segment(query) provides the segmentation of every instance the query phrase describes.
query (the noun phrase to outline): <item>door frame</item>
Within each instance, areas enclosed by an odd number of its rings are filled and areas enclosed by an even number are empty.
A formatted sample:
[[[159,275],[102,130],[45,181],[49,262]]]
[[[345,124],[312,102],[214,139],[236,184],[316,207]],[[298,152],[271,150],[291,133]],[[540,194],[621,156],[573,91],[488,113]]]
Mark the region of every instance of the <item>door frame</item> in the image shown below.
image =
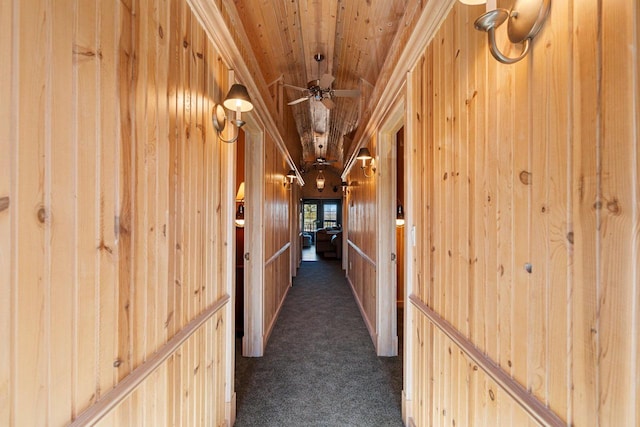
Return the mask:
[[[377,340],[377,352],[379,356],[398,356],[397,307],[396,221],[397,179],[397,132],[405,126],[405,104],[404,97],[398,97],[380,127],[377,150],[378,154],[378,181],[376,199],[378,216],[377,227],[377,254],[378,266],[376,274],[377,290]]]

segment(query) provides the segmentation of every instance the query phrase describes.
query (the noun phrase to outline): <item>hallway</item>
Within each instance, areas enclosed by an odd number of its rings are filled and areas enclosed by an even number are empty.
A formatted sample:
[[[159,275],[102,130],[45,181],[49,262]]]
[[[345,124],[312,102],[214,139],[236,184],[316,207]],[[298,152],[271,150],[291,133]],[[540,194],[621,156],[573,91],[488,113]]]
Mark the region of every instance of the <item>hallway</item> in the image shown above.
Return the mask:
[[[265,356],[261,358],[246,358],[236,355],[237,426],[401,426],[402,357],[378,358],[347,281],[338,261],[320,261],[314,262],[303,262],[289,292],[266,349]]]

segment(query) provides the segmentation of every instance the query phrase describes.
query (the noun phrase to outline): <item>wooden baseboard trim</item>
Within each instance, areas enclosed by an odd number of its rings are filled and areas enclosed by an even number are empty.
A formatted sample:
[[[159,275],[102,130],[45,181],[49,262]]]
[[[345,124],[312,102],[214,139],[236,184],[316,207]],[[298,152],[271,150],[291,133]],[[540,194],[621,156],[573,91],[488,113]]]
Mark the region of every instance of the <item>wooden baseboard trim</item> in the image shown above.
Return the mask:
[[[99,400],[80,414],[69,426],[71,427],[93,425],[99,421],[129,396],[158,368],[187,340],[215,314],[230,301],[229,295],[225,295],[210,307],[197,316],[154,353],[151,357],[135,369]]]
[[[547,426],[566,426],[566,423],[562,420],[550,409],[542,403],[531,394],[520,384],[511,377],[492,360],[483,353],[469,340],[456,329],[448,322],[430,308],[413,293],[408,299],[418,310],[428,318],[430,322],[434,325],[450,339],[463,351],[494,381],[508,394],[534,419],[541,424]]]

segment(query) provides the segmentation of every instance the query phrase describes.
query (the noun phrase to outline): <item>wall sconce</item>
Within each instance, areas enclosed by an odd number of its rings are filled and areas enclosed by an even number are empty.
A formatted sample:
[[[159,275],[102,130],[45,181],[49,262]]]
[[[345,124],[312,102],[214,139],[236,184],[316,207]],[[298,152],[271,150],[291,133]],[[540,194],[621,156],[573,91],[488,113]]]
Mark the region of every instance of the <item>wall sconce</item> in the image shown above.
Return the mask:
[[[244,204],[240,203],[236,212],[235,219],[235,223],[236,227],[240,228],[244,228],[245,223],[244,214]]]
[[[236,202],[240,203],[236,212],[235,219],[235,225],[239,228],[243,228],[245,223],[244,216],[244,207],[245,189],[245,185],[242,181],[239,186],[238,191],[236,195]]]
[[[316,181],[316,189],[319,191],[317,192],[322,192],[325,186],[325,180],[322,169],[320,170],[317,176]]]
[[[519,61],[525,57],[529,51],[532,39],[535,37],[542,27],[549,12],[551,0],[515,0],[510,11],[500,8],[487,12],[475,20],[474,26],[477,30],[486,31],[488,34],[488,39],[491,53],[495,59],[504,64],[512,64]],[[523,43],[523,48],[521,53],[518,57],[512,58],[506,56],[500,52],[496,44],[495,35],[495,29],[502,24],[507,19],[507,32],[510,42],[515,44]],[[473,0],[459,0],[465,4],[480,4],[485,1]]]
[[[292,169],[287,172],[287,173],[284,179],[284,185],[287,189],[291,189],[293,182],[297,179],[296,172]]]
[[[402,227],[405,225],[404,212],[402,204],[398,204],[397,206],[396,217],[396,226],[398,227]]]
[[[228,93],[222,105],[218,104],[214,105],[212,115],[213,126],[216,130],[219,139],[224,142],[229,143],[235,142],[238,138],[240,133],[239,130],[245,123],[241,118],[241,113],[250,111],[254,108],[245,86],[238,84],[233,84]],[[230,120],[238,129],[235,137],[228,140],[222,139],[221,134],[225,127],[227,119],[225,111],[225,108],[236,112],[235,120]]]
[[[373,159],[367,147],[361,147],[356,157],[357,160],[362,160],[362,165],[361,167],[363,171],[364,176],[368,178],[372,177],[376,170],[373,163]],[[367,173],[367,169],[371,170]],[[367,165],[367,161],[370,163]]]

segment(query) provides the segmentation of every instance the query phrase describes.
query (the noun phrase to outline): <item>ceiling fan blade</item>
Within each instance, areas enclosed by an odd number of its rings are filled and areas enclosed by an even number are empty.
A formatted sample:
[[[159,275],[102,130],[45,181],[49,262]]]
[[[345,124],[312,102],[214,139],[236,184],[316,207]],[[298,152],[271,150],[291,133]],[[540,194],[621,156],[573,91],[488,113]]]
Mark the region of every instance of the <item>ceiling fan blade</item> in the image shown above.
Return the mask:
[[[319,86],[322,88],[329,88],[335,79],[335,77],[329,74],[324,74],[319,81]]]
[[[302,97],[300,98],[295,100],[288,103],[288,105],[295,105],[308,100],[310,98],[306,97]]]
[[[335,103],[329,98],[323,98],[321,101],[324,106],[328,109],[331,109],[335,107]]]
[[[331,92],[333,96],[340,97],[359,97],[360,95],[360,91],[358,90],[332,90]]]
[[[291,85],[285,83],[283,86],[289,88],[298,90],[303,91],[309,90],[306,88],[301,87],[297,86]]]

